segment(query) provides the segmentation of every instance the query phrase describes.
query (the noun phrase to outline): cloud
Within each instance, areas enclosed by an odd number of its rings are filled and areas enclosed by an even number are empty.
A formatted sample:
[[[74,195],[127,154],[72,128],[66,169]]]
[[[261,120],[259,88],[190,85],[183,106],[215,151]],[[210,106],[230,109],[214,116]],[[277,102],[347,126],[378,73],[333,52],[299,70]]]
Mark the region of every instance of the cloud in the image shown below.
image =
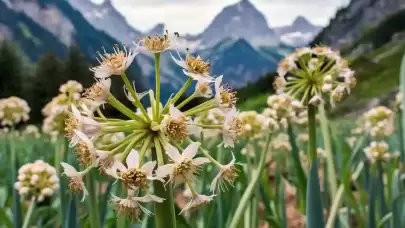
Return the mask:
[[[217,14],[226,6],[238,2],[238,0],[112,0],[115,7],[127,18],[128,22],[136,28],[145,31],[162,22],[166,24],[169,30],[174,30],[184,34],[187,33],[197,34],[203,31]],[[342,5],[347,4],[347,0],[329,0],[326,5],[324,0],[250,0],[265,16],[270,26],[280,26],[290,24],[296,17],[300,15],[304,16],[313,23],[319,25],[326,25],[330,17],[334,15],[337,8]],[[96,2],[101,0],[92,0]]]

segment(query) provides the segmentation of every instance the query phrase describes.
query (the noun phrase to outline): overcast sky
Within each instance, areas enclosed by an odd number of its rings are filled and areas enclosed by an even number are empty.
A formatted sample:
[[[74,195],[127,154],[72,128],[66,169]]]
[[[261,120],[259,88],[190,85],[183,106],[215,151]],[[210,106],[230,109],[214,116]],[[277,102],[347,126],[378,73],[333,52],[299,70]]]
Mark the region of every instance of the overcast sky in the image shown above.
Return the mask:
[[[175,31],[183,33],[197,34],[204,30],[215,16],[226,6],[237,2],[240,0],[111,0],[113,4],[127,19],[132,26],[142,31],[147,31],[158,23],[164,22],[170,31]],[[319,25],[324,25],[328,24],[330,17],[334,16],[336,10],[340,7],[348,4],[349,0],[250,0],[265,16],[270,26],[272,27],[290,24],[298,15],[304,16],[313,23]],[[92,0],[93,2],[100,3],[105,0]]]

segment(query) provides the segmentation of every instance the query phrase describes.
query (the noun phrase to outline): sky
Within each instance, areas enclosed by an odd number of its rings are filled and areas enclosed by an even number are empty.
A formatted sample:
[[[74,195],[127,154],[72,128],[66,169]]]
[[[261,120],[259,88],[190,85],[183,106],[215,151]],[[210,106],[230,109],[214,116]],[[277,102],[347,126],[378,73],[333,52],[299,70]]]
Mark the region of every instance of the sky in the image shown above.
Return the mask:
[[[164,23],[167,29],[182,33],[197,34],[203,31],[220,11],[228,5],[236,3],[240,0],[111,0],[113,4],[126,18],[129,23],[138,30],[147,31],[159,23]],[[291,24],[296,17],[300,15],[305,17],[314,24],[324,26],[328,24],[330,18],[334,16],[337,9],[348,4],[349,0],[250,0],[265,16],[270,27],[276,27]],[[100,3],[105,0],[91,0],[96,3]]]

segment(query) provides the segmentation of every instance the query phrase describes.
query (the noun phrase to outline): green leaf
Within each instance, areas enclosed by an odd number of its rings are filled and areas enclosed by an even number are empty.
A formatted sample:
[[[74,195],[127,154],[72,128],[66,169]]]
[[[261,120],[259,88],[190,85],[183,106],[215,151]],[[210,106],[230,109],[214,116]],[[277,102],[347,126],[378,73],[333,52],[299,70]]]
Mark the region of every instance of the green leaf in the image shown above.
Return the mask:
[[[400,71],[400,91],[402,91],[402,107],[405,107],[405,83],[405,54],[402,59],[402,61]],[[401,120],[402,124],[400,126],[400,133],[402,137],[400,140],[402,148],[400,150],[402,163],[404,163],[405,165],[405,148],[404,144],[405,140],[405,136],[404,132],[405,126],[405,112],[402,111],[402,116]]]
[[[75,228],[76,227],[78,223],[77,218],[78,218],[77,213],[77,208],[76,197],[72,192],[70,195],[70,201],[68,211],[68,213],[66,217],[66,221],[64,222],[66,225],[66,227],[73,228]]]
[[[393,226],[394,228],[401,227],[405,227],[405,194],[403,194],[394,199],[394,200],[392,204],[393,222]]]
[[[367,227],[370,228],[376,228],[376,219],[375,210],[376,190],[376,179],[370,172],[369,177],[368,188],[369,186],[368,193],[368,210]]]
[[[6,211],[7,208],[0,208],[0,225],[4,225],[4,226],[9,228],[13,227],[13,224],[11,220],[7,214]],[[4,227],[2,226],[0,226],[0,227]]]
[[[307,178],[306,176],[300,160],[299,153],[299,149],[297,145],[295,140],[296,136],[294,134],[291,124],[288,124],[288,129],[289,141],[290,143],[292,148],[292,152],[291,152],[294,169],[295,174],[297,179],[297,186],[299,193],[299,195],[304,196],[306,195]],[[301,197],[302,201],[301,205],[305,205],[305,197]]]
[[[110,196],[110,194],[114,181],[110,181],[108,185],[105,193],[104,194],[102,201],[100,204],[100,227],[103,227],[107,213],[108,207],[108,203]]]
[[[309,173],[309,177],[307,189],[306,209],[307,221],[307,227],[316,228],[325,228],[323,209],[321,198],[322,200],[320,189],[320,185],[319,181],[317,160],[313,159],[310,169]]]

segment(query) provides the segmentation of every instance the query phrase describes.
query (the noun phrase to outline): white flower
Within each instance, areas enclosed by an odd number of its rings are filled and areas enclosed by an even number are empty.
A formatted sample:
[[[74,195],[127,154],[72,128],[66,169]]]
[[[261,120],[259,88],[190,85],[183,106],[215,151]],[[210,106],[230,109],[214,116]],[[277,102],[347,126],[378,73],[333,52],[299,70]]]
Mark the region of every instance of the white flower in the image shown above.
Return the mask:
[[[236,92],[232,90],[229,86],[221,86],[221,85],[223,77],[222,75],[215,79],[215,97],[217,100],[217,102],[221,109],[228,111],[235,106],[237,101]]]
[[[139,169],[139,152],[134,149],[133,148],[126,158],[126,162],[127,168],[121,162],[117,162],[115,166],[111,168],[112,170],[107,173],[117,179],[121,179],[124,184],[129,188],[134,189],[143,188],[143,189],[147,188],[147,180],[159,180],[163,182],[165,181],[161,177],[157,176],[157,177],[153,176],[153,171],[156,165],[156,161],[150,161],[143,164]],[[119,177],[117,173],[117,169],[122,173]]]
[[[199,127],[193,125],[192,120],[190,119],[186,116],[178,109],[172,104],[169,107],[169,115],[166,115],[161,124],[163,132],[166,135],[170,138],[177,141],[182,141],[188,138],[188,135],[191,134],[197,135],[201,131]]]
[[[221,165],[219,173],[216,176],[212,181],[210,188],[210,189],[213,193],[217,187],[218,186],[221,191],[229,190],[228,189],[228,184],[232,186],[233,188],[234,182],[238,176],[237,171],[238,171],[236,167],[235,166],[235,162],[236,160],[234,155],[232,152],[232,158],[231,162],[226,165]]]
[[[88,193],[87,189],[83,181],[83,177],[85,173],[86,172],[79,172],[72,166],[66,163],[64,163],[62,162],[61,164],[64,169],[64,172],[61,174],[64,174],[70,178],[70,182],[69,182],[68,186],[72,191],[77,192],[83,192],[83,197],[81,201],[84,201],[85,197],[89,194]]]
[[[170,54],[174,62],[178,65],[183,68],[183,73],[188,76],[199,82],[203,82],[208,83],[213,81],[213,77],[209,75],[210,65],[210,64],[207,60],[206,62],[202,60],[200,56],[194,57],[190,54],[188,50],[187,49],[186,57],[184,61],[178,52],[177,53],[180,59],[176,59],[170,52]]]
[[[101,133],[102,128],[100,123],[99,123],[91,118],[84,116],[82,116],[79,110],[73,105],[71,105],[72,112],[69,117],[66,121],[66,127],[65,129],[67,133],[67,136],[70,140],[70,144],[68,144],[72,147],[76,145],[79,141],[79,138],[75,132],[75,130],[82,132],[90,138],[94,138],[99,136]]]
[[[177,184],[181,183],[185,181],[193,181],[199,170],[202,165],[209,162],[208,158],[202,157],[194,158],[197,153],[200,143],[198,142],[192,142],[187,148],[186,147],[181,155],[178,150],[178,149],[168,143],[165,147],[167,154],[174,163],[167,164],[159,167],[156,172],[157,176],[164,177],[170,175],[170,178],[168,182],[173,182],[171,183]]]
[[[100,160],[105,158],[110,155],[108,151],[97,150],[92,141],[83,133],[79,131],[75,130],[75,134],[78,136],[81,141],[76,145],[76,154],[81,164],[97,166]]]
[[[134,58],[138,53],[131,50],[128,51],[124,45],[123,48],[125,50],[119,50],[121,49],[116,44],[113,49],[115,51],[112,54],[108,53],[104,50],[104,54],[99,54],[98,62],[99,60],[100,65],[89,69],[94,72],[96,78],[106,78],[112,75],[120,75],[125,72],[128,67],[130,66],[134,59]]]
[[[146,36],[137,42],[138,43],[134,42],[135,45],[137,50],[141,51],[145,51],[154,54],[160,53],[165,51],[173,47],[174,41],[178,38],[179,34],[175,32],[173,35],[169,34],[167,30],[166,29],[165,34],[161,35],[150,36]]]
[[[323,100],[321,96],[317,95],[313,96],[309,101],[309,104],[316,106],[320,106],[318,105],[322,104]]]
[[[111,80],[110,78],[104,79],[106,78],[102,78],[91,87],[85,91],[84,96],[91,100],[95,101],[98,104],[96,105],[101,105],[107,102],[108,95],[110,92],[111,84]]]
[[[225,119],[223,127],[223,135],[224,147],[229,147],[227,146],[233,147],[237,137],[241,131],[242,124],[238,117],[238,113],[236,109],[237,108],[233,108],[225,115]]]
[[[198,195],[194,195],[190,202],[181,210],[180,214],[191,212],[197,209],[203,205],[207,204],[217,195],[205,196],[207,195],[196,194]]]
[[[195,87],[195,93],[196,97],[201,97],[210,98],[212,95],[212,90],[210,84],[211,83],[205,82],[197,81],[197,83]]]
[[[125,216],[130,220],[135,222],[139,222],[141,220],[139,219],[141,212],[142,212],[149,216],[150,216],[154,213],[151,212],[140,204],[140,202],[145,203],[149,202],[153,202],[162,203],[165,199],[159,197],[154,195],[148,194],[142,197],[133,197],[133,191],[128,189],[127,198],[120,198],[114,195],[112,195],[112,197],[111,201],[114,206],[115,210],[121,215]]]

